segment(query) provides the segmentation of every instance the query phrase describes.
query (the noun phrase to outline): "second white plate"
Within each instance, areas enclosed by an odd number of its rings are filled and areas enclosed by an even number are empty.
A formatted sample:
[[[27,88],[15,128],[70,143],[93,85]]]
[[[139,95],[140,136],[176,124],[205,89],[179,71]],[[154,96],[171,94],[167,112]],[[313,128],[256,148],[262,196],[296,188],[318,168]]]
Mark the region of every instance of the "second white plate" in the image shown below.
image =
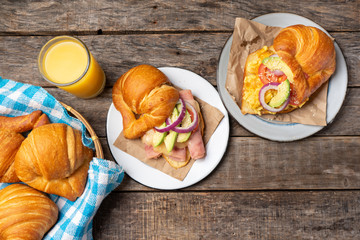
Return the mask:
[[[198,182],[212,172],[221,160],[225,152],[228,143],[229,133],[229,120],[227,112],[222,102],[218,93],[210,83],[200,76],[190,71],[178,68],[168,67],[158,68],[166,75],[173,84],[183,89],[190,89],[194,95],[211,105],[219,109],[224,115],[224,117],[213,134],[206,146],[206,158],[196,160],[185,179],[180,181],[160,171],[149,166],[137,159],[115,147],[113,144],[122,130],[122,118],[120,112],[116,110],[113,104],[109,108],[106,127],[107,133],[108,144],[112,154],[117,163],[122,166],[127,174],[133,179],[146,186],[159,189],[169,190],[183,188],[189,186]]]
[[[309,136],[317,132],[323,128],[323,126],[316,126],[291,123],[280,123],[268,121],[254,115],[243,115],[238,106],[233,100],[227,91],[225,87],[229,57],[232,40],[232,35],[226,43],[220,55],[217,72],[217,84],[220,95],[225,105],[229,112],[244,128],[257,135],[270,140],[279,141],[292,141],[301,139]],[[330,79],[329,83],[327,103],[327,124],[331,123],[340,109],[343,103],[347,89],[348,77],[346,63],[343,55],[337,43],[334,42],[336,53],[336,70]],[[306,18],[294,14],[282,13],[274,13],[260,16],[252,20],[254,21],[271,26],[286,27],[291,25],[300,24],[317,27],[327,33],[326,30],[314,22]]]

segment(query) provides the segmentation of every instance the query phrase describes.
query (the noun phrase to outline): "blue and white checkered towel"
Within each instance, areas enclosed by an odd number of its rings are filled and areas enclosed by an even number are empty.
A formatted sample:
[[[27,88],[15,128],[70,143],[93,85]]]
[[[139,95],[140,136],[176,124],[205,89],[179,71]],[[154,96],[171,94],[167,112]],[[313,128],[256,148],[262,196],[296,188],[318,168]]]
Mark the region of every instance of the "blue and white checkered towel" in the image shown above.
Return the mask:
[[[59,209],[59,217],[57,222],[43,239],[92,239],[92,220],[96,212],[104,198],[121,183],[124,173],[121,167],[114,162],[95,158],[90,163],[87,182],[84,192],[76,201],[72,202],[65,198],[54,195],[49,196],[56,203]],[[92,140],[86,134],[86,128],[79,120],[69,116],[67,112],[58,101],[41,87],[20,83],[5,79],[0,78],[0,115],[13,117],[27,114],[37,110],[41,110],[49,116],[50,122],[65,123],[83,132],[83,144],[91,148],[94,148]],[[0,190],[10,184],[0,183]]]

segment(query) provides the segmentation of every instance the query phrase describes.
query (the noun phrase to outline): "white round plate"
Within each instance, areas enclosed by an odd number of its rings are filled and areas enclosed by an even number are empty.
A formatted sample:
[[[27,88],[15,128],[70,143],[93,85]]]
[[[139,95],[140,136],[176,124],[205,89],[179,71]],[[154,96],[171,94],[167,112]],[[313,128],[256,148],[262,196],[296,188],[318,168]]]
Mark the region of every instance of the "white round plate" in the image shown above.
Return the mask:
[[[244,128],[257,135],[270,140],[279,141],[292,141],[302,139],[311,135],[317,132],[323,128],[323,126],[316,126],[291,123],[282,123],[274,121],[269,121],[255,115],[243,115],[240,109],[230,96],[225,87],[230,50],[232,42],[232,35],[226,43],[220,55],[217,72],[217,84],[220,95],[226,107],[230,113]],[[329,83],[327,103],[327,123],[329,124],[333,120],[343,104],[347,88],[348,76],[347,69],[344,57],[339,47],[336,42],[334,42],[336,53],[336,70],[330,79]],[[317,27],[327,33],[326,30],[314,22],[306,18],[297,15],[285,13],[274,13],[260,16],[252,20],[254,21],[271,26],[286,27],[291,25],[300,24]]]
[[[147,165],[139,160],[124,152],[117,148],[113,144],[123,129],[122,122],[122,118],[120,112],[116,110],[113,104],[109,108],[106,125],[108,144],[112,154],[117,163],[122,166],[127,174],[133,179],[146,186],[153,188],[167,190],[184,188],[196,183],[204,178],[213,171],[221,160],[228,144],[229,132],[229,117],[217,91],[208,81],[196,74],[187,70],[170,67],[159,68],[169,79],[173,84],[183,89],[190,89],[194,95],[211,105],[219,109],[224,115],[224,117],[213,134],[206,146],[206,158],[196,160],[185,179],[181,181]]]

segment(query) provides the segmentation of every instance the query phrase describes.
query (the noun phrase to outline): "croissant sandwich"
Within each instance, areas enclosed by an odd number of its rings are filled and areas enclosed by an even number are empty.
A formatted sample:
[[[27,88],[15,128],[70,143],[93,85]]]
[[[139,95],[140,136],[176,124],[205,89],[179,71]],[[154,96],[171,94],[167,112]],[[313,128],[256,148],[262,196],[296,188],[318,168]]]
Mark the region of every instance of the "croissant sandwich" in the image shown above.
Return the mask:
[[[309,98],[321,85],[327,81],[334,72],[336,67],[335,57],[336,57],[334,45],[332,39],[322,31],[317,28],[301,25],[295,25],[283,28],[275,38],[271,47],[266,46],[250,54],[247,58],[245,65],[242,93],[241,110],[243,114],[269,114],[284,113],[292,111],[304,105]]]
[[[163,156],[173,168],[179,168],[185,166],[191,159],[198,159],[205,156],[205,149],[202,137],[204,127],[204,123],[198,103],[194,98],[190,90],[182,90],[180,91],[172,86],[165,74],[153,66],[147,65],[141,65],[131,69],[120,77],[115,84],[113,88],[113,102],[116,109],[121,113],[123,120],[123,132],[125,137],[129,139],[141,138],[145,146],[146,157],[149,159],[156,158]]]
[[[22,143],[15,157],[15,172],[19,179],[25,183],[36,189],[44,192],[61,196],[73,201],[83,193],[86,183],[89,164],[93,156],[92,150],[82,145],[81,132],[65,124],[58,123],[54,123],[41,126],[34,129]]]
[[[23,184],[13,184],[0,191],[0,239],[8,239],[6,240],[16,239],[39,240],[43,238],[44,234],[56,223],[58,216],[58,206],[44,194],[30,187]]]

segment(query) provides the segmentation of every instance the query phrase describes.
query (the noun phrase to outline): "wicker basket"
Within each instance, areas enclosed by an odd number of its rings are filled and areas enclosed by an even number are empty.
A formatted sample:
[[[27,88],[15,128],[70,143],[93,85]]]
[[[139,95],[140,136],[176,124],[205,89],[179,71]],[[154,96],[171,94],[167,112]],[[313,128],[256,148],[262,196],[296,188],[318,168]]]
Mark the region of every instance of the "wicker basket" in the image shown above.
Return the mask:
[[[67,105],[67,104],[60,102],[66,110],[70,112],[84,124],[91,137],[91,138],[94,142],[96,154],[96,157],[99,158],[103,159],[104,158],[103,154],[103,150],[100,141],[95,132],[91,126],[85,118],[78,112],[70,106]]]

